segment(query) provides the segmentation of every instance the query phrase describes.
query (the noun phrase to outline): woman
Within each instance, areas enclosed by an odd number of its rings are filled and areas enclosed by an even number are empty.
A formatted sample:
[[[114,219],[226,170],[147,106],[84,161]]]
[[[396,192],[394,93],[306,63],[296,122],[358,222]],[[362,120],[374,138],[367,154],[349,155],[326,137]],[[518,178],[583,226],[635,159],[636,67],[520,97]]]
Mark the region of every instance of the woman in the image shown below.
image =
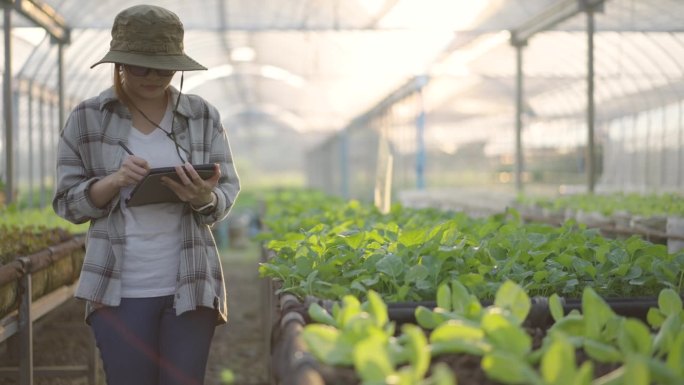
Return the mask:
[[[226,217],[240,189],[227,137],[217,109],[199,96],[182,94],[170,84],[175,72],[207,69],[183,53],[183,25],[175,13],[156,6],[139,5],[124,10],[115,17],[109,52],[93,66],[105,63],[114,63],[114,85],[97,96],[84,101],[73,110],[60,136],[57,164],[57,184],[52,206],[58,214],[75,223],[90,221],[85,259],[75,296],[86,301],[86,321],[90,324],[100,351],[108,385],[149,385],[202,384],[210,345],[215,326],[227,320],[226,295],[221,266],[210,226]],[[163,178],[163,185],[175,192],[176,201],[129,207],[125,202],[132,189],[152,168],[174,166],[179,180]],[[215,164],[213,176],[203,180],[190,164]]]

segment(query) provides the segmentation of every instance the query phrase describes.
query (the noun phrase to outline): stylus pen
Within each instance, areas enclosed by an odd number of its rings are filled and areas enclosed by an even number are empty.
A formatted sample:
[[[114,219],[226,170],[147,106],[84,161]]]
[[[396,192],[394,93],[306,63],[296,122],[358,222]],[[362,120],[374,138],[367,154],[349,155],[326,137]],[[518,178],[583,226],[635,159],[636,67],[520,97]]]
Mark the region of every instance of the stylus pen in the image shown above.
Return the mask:
[[[119,141],[118,144],[130,155],[134,155],[130,149],[125,145],[123,141]]]

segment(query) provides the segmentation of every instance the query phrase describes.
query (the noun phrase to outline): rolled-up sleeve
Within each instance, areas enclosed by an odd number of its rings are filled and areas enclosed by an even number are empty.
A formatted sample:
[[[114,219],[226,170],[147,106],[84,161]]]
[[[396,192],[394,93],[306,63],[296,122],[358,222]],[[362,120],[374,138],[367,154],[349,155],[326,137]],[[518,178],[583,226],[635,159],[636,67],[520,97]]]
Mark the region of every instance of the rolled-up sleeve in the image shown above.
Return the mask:
[[[90,199],[88,191],[91,185],[100,178],[94,176],[82,156],[82,151],[79,151],[79,137],[83,127],[79,127],[79,122],[85,122],[86,118],[77,116],[86,112],[82,104],[72,112],[61,133],[57,151],[56,168],[56,185],[52,203],[54,211],[60,216],[73,223],[83,223],[93,219],[102,217],[108,214],[109,207],[101,208],[96,207]]]
[[[219,164],[221,175],[217,186],[214,191],[217,196],[217,204],[215,210],[206,214],[198,214],[199,223],[204,224],[212,224],[225,218],[228,214],[240,191],[240,181],[233,161],[233,157],[227,133],[221,124],[218,115],[218,111],[214,113],[218,116],[214,122],[213,133],[209,158],[210,162]]]

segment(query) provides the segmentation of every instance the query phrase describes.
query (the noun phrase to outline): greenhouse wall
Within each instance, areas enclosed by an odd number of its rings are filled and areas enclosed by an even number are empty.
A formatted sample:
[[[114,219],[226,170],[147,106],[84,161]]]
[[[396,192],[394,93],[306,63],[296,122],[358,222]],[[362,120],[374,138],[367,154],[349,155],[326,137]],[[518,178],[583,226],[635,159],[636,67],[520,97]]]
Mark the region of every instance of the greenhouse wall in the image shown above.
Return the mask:
[[[684,39],[670,28],[673,15],[683,10],[684,3],[673,1],[661,3],[614,0],[605,2],[591,13],[580,12],[529,36],[520,49],[522,57],[521,170],[522,190],[533,193],[558,194],[587,191],[590,187],[598,191],[669,192],[684,189],[684,68],[680,59],[684,54]],[[466,35],[454,42],[454,50],[438,59],[426,73],[429,80],[424,86],[388,104],[386,98],[358,118],[369,123],[354,129],[384,131],[394,158],[393,193],[409,189],[433,189],[470,187],[514,191],[516,174],[516,55],[518,50],[512,43],[511,34],[487,30],[474,36]],[[591,89],[589,79],[589,38],[593,47]],[[377,167],[368,155],[364,167],[370,171]],[[368,196],[371,186],[349,188],[366,192],[360,195]],[[349,161],[349,172],[352,176],[359,169]],[[594,26],[593,35],[587,30],[590,16]],[[336,167],[319,173],[330,174],[341,168]],[[330,187],[329,191],[340,195],[342,190]],[[356,182],[370,182],[371,178],[359,178]],[[589,100],[593,100],[593,115],[589,108]],[[590,121],[594,135],[589,139]],[[311,162],[321,164],[314,155]],[[642,17],[652,13],[653,19]],[[589,187],[590,178],[596,185]],[[426,117],[421,125],[419,117]],[[311,154],[326,152],[313,150]]]
[[[379,140],[379,136],[375,129],[350,129],[332,137],[328,140],[308,153],[306,165],[307,182],[310,187],[316,188],[329,194],[365,200],[372,200],[377,169],[377,152]]]
[[[684,129],[682,125],[684,102],[680,101],[664,107],[643,112],[637,115],[627,116],[612,121],[606,124],[605,151],[605,163],[606,167],[602,180],[602,186],[605,190],[644,192],[665,191],[672,192],[681,191],[684,186],[684,167],[682,163],[684,156]]]

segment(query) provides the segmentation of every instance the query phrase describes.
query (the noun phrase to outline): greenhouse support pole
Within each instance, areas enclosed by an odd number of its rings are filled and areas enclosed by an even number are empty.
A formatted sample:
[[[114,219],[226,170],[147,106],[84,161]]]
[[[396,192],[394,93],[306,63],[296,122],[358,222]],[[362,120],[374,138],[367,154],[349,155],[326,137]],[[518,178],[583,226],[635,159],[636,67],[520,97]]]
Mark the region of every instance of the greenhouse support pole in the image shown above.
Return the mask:
[[[516,50],[516,92],[515,143],[515,180],[516,192],[519,194],[523,192],[523,183],[522,176],[524,167],[522,149],[522,136],[523,122],[522,118],[523,112],[523,48],[526,43],[513,40],[513,44]]]
[[[594,10],[591,6],[586,8],[587,20],[587,113],[587,141],[586,152],[587,192],[592,195],[595,190],[596,159],[595,154],[595,126],[594,75],[594,35],[595,29]]]
[[[11,114],[12,118],[12,137],[14,141],[12,148],[13,166],[12,178],[13,190],[12,198],[15,203],[18,199],[19,194],[18,189],[18,183],[17,179],[23,175],[19,166],[23,166],[21,157],[22,153],[21,151],[16,151],[16,144],[23,143],[19,124],[20,116],[19,112],[21,99],[19,90],[20,84],[16,81],[17,79],[13,77],[11,87],[11,92],[12,96],[10,99],[12,110]]]
[[[349,199],[349,157],[348,150],[349,152],[348,137],[348,128],[345,128],[339,132],[340,154],[340,160],[341,194],[344,199]]]
[[[58,82],[58,123],[57,130],[60,131],[64,125],[65,121],[65,99],[64,90],[65,86],[64,81],[64,44],[61,42],[57,42],[58,48],[58,66],[57,70]]]
[[[20,294],[21,298],[19,302],[18,319],[20,347],[19,380],[19,384],[24,385],[33,385],[34,381],[33,376],[34,367],[33,356],[33,338],[32,311],[31,307],[32,297],[32,289],[31,260],[27,257],[22,257],[19,259],[25,273],[21,278],[19,284]]]
[[[29,168],[28,177],[29,181],[28,202],[28,207],[32,209],[35,201],[35,187],[34,183],[35,179],[34,170],[34,134],[33,103],[34,103],[33,96],[33,80],[28,80],[28,93],[27,95],[28,99],[27,104],[28,112],[27,116],[28,142],[28,170]]]
[[[49,166],[46,163],[46,152],[47,150],[45,140],[46,133],[45,110],[44,106],[45,102],[45,90],[41,88],[38,103],[38,112],[40,132],[39,135],[39,145],[40,149],[39,154],[39,176],[41,185],[40,192],[40,198],[39,203],[40,207],[45,207],[47,198],[46,183],[45,181],[46,177],[45,169]]]
[[[51,100],[49,104],[49,123],[48,133],[49,137],[48,148],[50,152],[49,156],[48,161],[50,165],[56,165],[57,157],[56,151],[57,145],[57,139],[59,132],[54,129],[55,125],[57,124],[56,119],[55,109],[57,108],[56,102],[54,99],[54,95],[51,95]],[[50,175],[51,179],[51,184],[49,185],[56,186],[56,167],[49,167],[53,170]],[[45,207],[42,204],[41,207]]]
[[[416,186],[418,190],[425,190],[425,170],[426,156],[424,136],[425,128],[425,122],[426,118],[423,93],[423,89],[421,88],[417,90],[418,115],[416,119],[416,138],[417,142],[416,161]]]
[[[3,108],[5,127],[5,154],[6,156],[4,180],[5,184],[5,204],[12,203],[14,199],[13,194],[14,187],[13,136],[13,118],[12,113],[13,109],[12,100],[12,65],[11,67],[12,52],[11,13],[12,15],[11,3],[5,2],[3,10],[4,16],[4,58],[3,101]]]

